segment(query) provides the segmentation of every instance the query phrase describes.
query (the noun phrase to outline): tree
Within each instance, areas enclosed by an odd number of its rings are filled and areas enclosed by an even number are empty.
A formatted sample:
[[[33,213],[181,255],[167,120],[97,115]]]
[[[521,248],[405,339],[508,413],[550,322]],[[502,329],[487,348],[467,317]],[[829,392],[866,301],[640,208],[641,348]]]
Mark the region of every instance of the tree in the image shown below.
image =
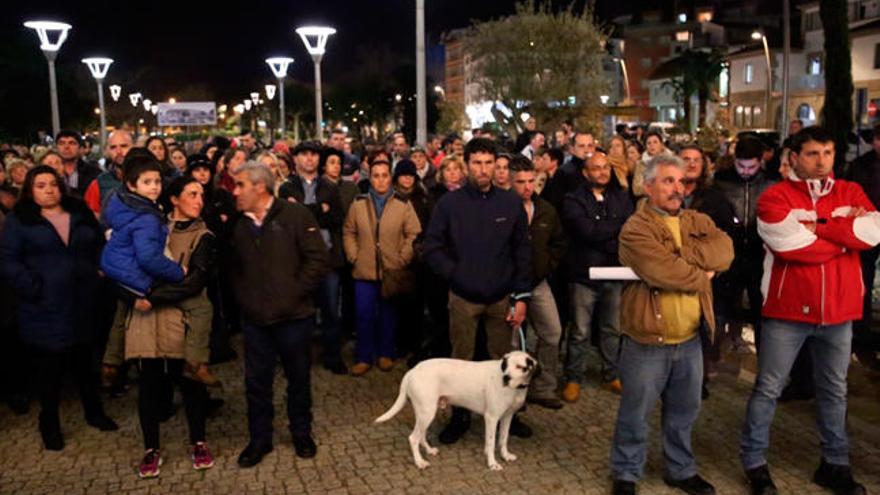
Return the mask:
[[[841,174],[845,166],[845,158],[848,147],[848,135],[853,126],[852,100],[854,91],[853,87],[847,7],[847,0],[820,0],[820,16],[823,26],[826,67],[825,71],[825,101],[822,113],[823,124],[833,135],[836,147],[835,174]]]
[[[601,62],[606,33],[595,24],[592,2],[588,2],[579,10],[573,4],[554,13],[550,0],[525,0],[516,5],[516,15],[496,20],[475,23],[464,40],[465,48],[475,62],[476,80],[480,85],[483,99],[495,102],[495,114],[501,116],[503,125],[511,131],[521,130],[523,112],[532,115],[543,125],[555,124],[567,119],[595,124],[600,111],[600,95],[608,91],[609,84],[604,75]],[[506,107],[506,111],[498,109],[498,103]]]
[[[688,49],[679,56],[666,63],[668,70],[670,70],[674,77],[663,85],[669,85],[674,90],[676,99],[682,106],[684,110],[684,120],[689,131],[691,123],[691,98],[696,92],[698,99],[698,127],[704,127],[706,119],[706,109],[709,101],[716,101],[714,90],[724,65],[724,55],[720,50],[705,51]]]

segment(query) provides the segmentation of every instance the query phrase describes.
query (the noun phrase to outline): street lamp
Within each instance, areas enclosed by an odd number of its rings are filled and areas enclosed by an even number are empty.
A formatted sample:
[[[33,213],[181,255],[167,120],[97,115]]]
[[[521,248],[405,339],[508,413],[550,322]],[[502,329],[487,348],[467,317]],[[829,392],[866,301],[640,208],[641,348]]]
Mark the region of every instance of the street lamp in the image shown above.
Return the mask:
[[[425,20],[424,7],[425,0],[416,0],[416,100],[416,143],[421,146],[425,146],[427,141],[427,115],[426,82],[425,39]]]
[[[249,95],[254,105],[258,105],[260,98],[259,99],[260,96],[259,92],[251,92]]]
[[[121,95],[121,86],[117,85],[112,85],[109,87],[111,96],[114,102],[118,102],[119,99]]]
[[[131,103],[133,107],[137,108],[139,99],[142,97],[141,93],[137,92],[139,93],[132,93],[128,95]]]
[[[248,99],[245,99],[243,102],[245,110],[248,111],[252,110],[251,109],[253,104],[252,100]]]
[[[284,79],[286,76],[289,65],[293,63],[294,59],[287,57],[272,57],[265,60],[276,77],[278,82],[279,94],[280,124],[279,126],[282,139],[285,131],[284,88]]]
[[[267,97],[270,101],[274,98],[276,91],[276,86],[271,84],[267,84],[263,87],[265,88],[265,93]]]
[[[113,59],[102,57],[91,57],[82,60],[88,67],[97,84],[99,106],[100,110],[100,137],[101,149],[104,149],[106,142],[106,121],[104,100],[103,91],[103,81],[109,69],[109,66],[113,63]]]
[[[149,99],[145,98],[142,103],[145,111],[150,111],[151,105],[152,105],[152,101]]]
[[[772,71],[770,55],[767,38],[763,31],[757,29],[751,33],[751,38],[756,41],[762,40],[766,63],[766,76],[767,80],[766,87],[764,111],[765,109],[765,127],[770,127],[770,102],[772,87]]]
[[[54,61],[61,46],[67,38],[68,32],[72,27],[70,24],[52,21],[29,21],[24,23],[25,27],[35,30],[39,38],[41,43],[40,47],[47,59],[48,65],[50,84],[50,93],[51,115],[53,131],[53,136],[56,136],[60,130],[60,119]],[[52,36],[57,36],[53,42]]]
[[[336,29],[328,27],[306,26],[295,29],[298,35],[299,34],[314,62],[315,68],[315,100],[316,122],[316,138],[320,140],[323,136],[323,124],[321,86],[320,63],[325,51],[327,41],[330,35],[335,34]]]

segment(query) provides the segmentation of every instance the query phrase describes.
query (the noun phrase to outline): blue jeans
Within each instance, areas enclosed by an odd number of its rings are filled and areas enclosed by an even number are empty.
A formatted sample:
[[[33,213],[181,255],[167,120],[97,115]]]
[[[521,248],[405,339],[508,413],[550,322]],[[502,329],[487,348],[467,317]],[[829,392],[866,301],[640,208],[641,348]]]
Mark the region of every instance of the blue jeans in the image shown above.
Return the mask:
[[[658,399],[662,399],[662,443],[668,477],[680,481],[698,473],[691,445],[691,432],[700,410],[703,366],[700,338],[696,337],[679,345],[648,345],[639,343],[628,337],[623,337],[619,363],[620,378],[623,387],[611,452],[611,466],[614,479],[635,482],[642,476],[645,464],[649,430],[648,423],[650,414]]]
[[[800,349],[808,337],[814,337],[811,346],[817,410],[817,420],[823,458],[831,464],[849,465],[849,449],[845,423],[847,407],[847,373],[851,356],[852,322],[826,326],[765,318],[761,340],[762,346],[759,355],[759,372],[747,408],[747,414],[740,445],[740,454],[744,468],[751,469],[767,463],[765,454],[769,444],[770,427],[776,410],[777,400],[781,393]]]
[[[584,383],[588,356],[590,349],[591,323],[594,315],[598,317],[599,333],[599,353],[601,360],[601,373],[603,381],[611,381],[618,378],[618,360],[620,340],[620,326],[619,321],[621,286],[620,282],[603,282],[597,287],[576,283],[570,284],[570,300],[574,324],[570,331],[567,341],[567,355],[564,373],[566,382]]]
[[[357,336],[356,343],[356,362],[372,364],[380,357],[394,358],[396,316],[394,306],[391,301],[381,298],[381,282],[354,280]]]
[[[299,320],[284,321],[268,326],[256,326],[245,322],[243,326],[245,355],[245,381],[248,412],[248,423],[251,442],[262,447],[272,446],[274,408],[273,401],[273,386],[276,362],[280,358],[287,381],[287,410],[292,436],[310,435],[312,418],[310,385],[311,333],[315,323],[312,317]]]
[[[314,301],[320,312],[323,354],[324,366],[333,366],[341,363],[341,348],[342,342],[339,312],[339,298],[340,276],[336,270],[331,270],[325,277],[322,283],[314,292]]]

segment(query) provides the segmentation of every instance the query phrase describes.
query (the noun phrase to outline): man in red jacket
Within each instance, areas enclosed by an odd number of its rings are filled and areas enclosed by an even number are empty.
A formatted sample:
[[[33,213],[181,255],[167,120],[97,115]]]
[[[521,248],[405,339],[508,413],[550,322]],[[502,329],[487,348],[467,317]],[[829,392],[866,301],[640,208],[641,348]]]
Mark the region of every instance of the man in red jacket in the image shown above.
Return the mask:
[[[846,377],[851,355],[852,321],[861,318],[863,290],[859,253],[880,243],[880,215],[858,184],[833,178],[834,143],[830,134],[819,126],[802,129],[792,140],[792,171],[789,177],[765,191],[757,203],[758,231],[768,250],[762,287],[764,302],[762,314],[764,320],[758,376],[747,407],[747,415],[740,446],[741,459],[754,494],[777,493],[769,474],[765,453],[769,443],[769,432],[777,402],[798,351],[808,337],[813,337],[812,352],[822,458],[813,481],[839,494],[864,494],[866,489],[853,479],[849,465],[849,449],[845,423],[847,392]]]

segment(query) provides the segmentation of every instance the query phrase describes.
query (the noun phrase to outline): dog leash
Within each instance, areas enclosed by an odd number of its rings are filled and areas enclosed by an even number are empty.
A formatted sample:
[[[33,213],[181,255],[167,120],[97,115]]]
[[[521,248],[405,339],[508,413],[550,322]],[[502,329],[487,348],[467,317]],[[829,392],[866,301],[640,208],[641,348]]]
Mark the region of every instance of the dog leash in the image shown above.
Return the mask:
[[[525,335],[521,324],[514,329],[515,334],[512,339],[512,344],[519,340],[520,350],[527,353]],[[511,305],[510,310],[511,317],[515,315],[515,305]]]

